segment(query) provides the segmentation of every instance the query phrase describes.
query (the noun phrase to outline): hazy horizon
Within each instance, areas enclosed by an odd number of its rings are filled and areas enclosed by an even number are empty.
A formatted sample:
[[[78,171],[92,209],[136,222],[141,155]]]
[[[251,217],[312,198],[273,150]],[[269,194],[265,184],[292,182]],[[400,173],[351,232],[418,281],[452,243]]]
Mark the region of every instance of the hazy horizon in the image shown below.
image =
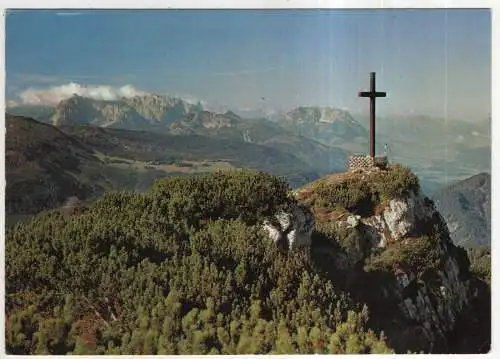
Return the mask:
[[[31,10],[6,11],[6,100],[21,103],[55,103],[74,92],[96,98],[109,99],[149,92],[174,95],[237,111],[283,111],[301,105],[326,106],[345,109],[356,115],[367,113],[367,100],[358,98],[358,91],[368,89],[370,71],[377,71],[377,88],[388,92],[388,97],[377,102],[377,112],[379,116],[410,114],[471,120],[481,120],[491,115],[491,10],[428,9],[414,10],[314,10],[150,10],[136,11],[114,10],[83,11]]]

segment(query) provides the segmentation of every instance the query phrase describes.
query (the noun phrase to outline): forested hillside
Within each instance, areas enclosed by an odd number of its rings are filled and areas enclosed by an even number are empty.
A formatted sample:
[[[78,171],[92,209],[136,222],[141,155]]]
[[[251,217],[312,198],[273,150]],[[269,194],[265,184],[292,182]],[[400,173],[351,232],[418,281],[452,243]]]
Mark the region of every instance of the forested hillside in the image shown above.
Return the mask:
[[[314,185],[312,191],[321,190],[323,197],[316,197],[313,209],[320,222],[312,235],[311,248],[280,251],[263,230],[263,221],[296,205],[297,200],[282,179],[260,172],[247,171],[225,172],[159,180],[150,190],[142,194],[123,192],[108,193],[91,205],[81,205],[70,212],[54,210],[41,214],[25,224],[19,224],[6,233],[6,352],[13,354],[157,354],[341,353],[474,352],[488,349],[488,333],[479,331],[473,338],[460,328],[478,328],[486,323],[488,313],[479,313],[476,308],[488,298],[488,290],[469,270],[466,255],[451,244],[439,227],[415,227],[425,236],[388,244],[385,249],[369,249],[373,240],[366,231],[367,224],[349,229],[329,214],[321,218],[321,208],[336,209],[343,213],[361,213],[369,224],[370,214],[348,206],[361,199],[365,207],[383,205],[383,201],[401,197],[418,190],[418,182],[407,172],[396,167],[386,173],[393,181],[351,192],[340,183],[329,187]],[[423,290],[426,305],[415,309],[413,322],[403,307],[420,296]],[[438,305],[447,309],[430,322],[429,333],[419,313],[433,312]],[[407,274],[411,284],[400,284],[400,274],[391,272],[398,262]],[[451,300],[434,292],[440,284],[450,291]],[[311,189],[305,188],[297,196],[307,203]],[[414,273],[421,276],[418,282],[411,277]],[[470,317],[477,317],[480,322],[473,324]],[[468,291],[477,291],[475,300]],[[387,305],[395,309],[387,314]]]
[[[280,253],[256,225],[267,215],[291,204],[287,186],[280,180],[262,173],[237,172],[231,175],[221,174],[161,181],[145,194],[120,193],[108,194],[88,208],[82,208],[69,216],[56,212],[45,213],[25,225],[19,225],[6,235],[6,332],[7,352],[14,354],[196,354],[291,353],[349,353],[390,352],[382,336],[367,329],[368,311],[334,288],[331,281],[313,269],[304,252]]]
[[[50,125],[41,123],[31,119],[23,117],[6,115],[6,122],[5,160],[6,168],[6,214],[23,215],[36,213],[57,206],[70,196],[78,196],[83,199],[103,192],[104,176],[98,172],[90,173],[89,168],[100,167],[101,161],[90,149],[82,145],[79,141]]]

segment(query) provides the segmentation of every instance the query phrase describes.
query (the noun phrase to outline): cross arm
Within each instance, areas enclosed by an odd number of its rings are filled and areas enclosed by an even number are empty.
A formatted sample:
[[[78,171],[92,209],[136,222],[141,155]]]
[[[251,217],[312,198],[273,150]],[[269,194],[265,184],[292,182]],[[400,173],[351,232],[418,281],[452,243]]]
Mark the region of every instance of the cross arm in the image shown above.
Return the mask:
[[[372,98],[377,97],[386,97],[387,93],[385,92],[374,92],[368,91],[370,92],[359,92],[358,96],[361,97],[368,97]]]

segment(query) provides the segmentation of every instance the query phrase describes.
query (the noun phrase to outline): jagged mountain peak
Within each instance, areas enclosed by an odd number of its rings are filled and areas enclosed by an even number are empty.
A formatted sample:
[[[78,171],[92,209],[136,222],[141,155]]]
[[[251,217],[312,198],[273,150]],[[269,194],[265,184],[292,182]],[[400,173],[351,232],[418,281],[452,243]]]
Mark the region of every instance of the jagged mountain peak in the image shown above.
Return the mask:
[[[103,127],[112,127],[132,129],[142,129],[163,127],[165,131],[169,125],[177,119],[193,111],[200,111],[202,108],[201,104],[193,105],[179,98],[156,94],[144,94],[118,100],[99,100],[75,95],[60,102],[56,108],[52,117],[52,123],[55,125],[70,124],[91,124]]]
[[[289,130],[328,145],[338,146],[348,142],[364,142],[367,137],[367,130],[356,121],[348,111],[341,109],[328,107],[308,106],[300,106],[286,113],[279,121],[281,125]]]
[[[229,118],[235,119],[237,120],[241,120],[241,117],[232,111],[230,110],[229,110],[225,112],[224,115],[225,116]]]
[[[204,110],[196,111],[190,112],[176,120],[171,124],[170,128],[173,133],[188,133],[213,129],[233,128],[239,124],[242,120],[239,116],[229,111],[223,114]]]
[[[288,112],[285,116],[285,121],[295,122],[296,124],[301,123],[332,123],[337,121],[341,121],[353,123],[357,123],[356,122],[347,110],[340,109],[331,107],[309,106],[300,106],[295,108]]]

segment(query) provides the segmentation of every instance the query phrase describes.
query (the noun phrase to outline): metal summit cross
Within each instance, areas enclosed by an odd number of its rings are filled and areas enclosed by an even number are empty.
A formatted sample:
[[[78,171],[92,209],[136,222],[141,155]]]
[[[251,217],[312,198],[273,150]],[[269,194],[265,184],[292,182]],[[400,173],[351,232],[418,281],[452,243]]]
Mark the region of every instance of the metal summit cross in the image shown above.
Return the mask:
[[[370,72],[370,91],[366,92],[359,92],[359,97],[370,97],[370,155],[373,159],[375,156],[375,99],[378,97],[386,97],[386,92],[378,92],[374,89],[376,88],[375,83],[375,72]]]

